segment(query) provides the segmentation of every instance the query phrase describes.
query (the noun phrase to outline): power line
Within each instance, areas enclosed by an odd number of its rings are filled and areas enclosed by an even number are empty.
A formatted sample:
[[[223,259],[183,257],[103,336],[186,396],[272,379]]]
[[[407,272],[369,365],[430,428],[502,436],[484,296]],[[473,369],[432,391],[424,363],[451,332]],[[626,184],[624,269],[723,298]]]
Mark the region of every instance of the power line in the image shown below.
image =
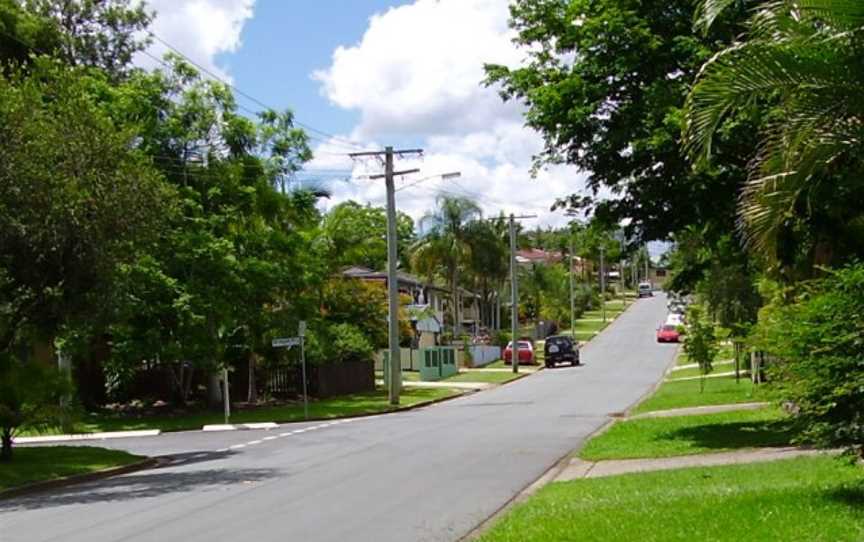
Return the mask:
[[[242,90],[236,86],[226,81],[218,75],[195,61],[181,51],[176,47],[149,30],[148,34],[199,69],[232,89],[239,95],[266,109],[276,109]],[[324,142],[331,143],[337,142],[348,148],[367,148],[363,144],[339,137],[319,129],[295,119],[295,124],[329,139]]]

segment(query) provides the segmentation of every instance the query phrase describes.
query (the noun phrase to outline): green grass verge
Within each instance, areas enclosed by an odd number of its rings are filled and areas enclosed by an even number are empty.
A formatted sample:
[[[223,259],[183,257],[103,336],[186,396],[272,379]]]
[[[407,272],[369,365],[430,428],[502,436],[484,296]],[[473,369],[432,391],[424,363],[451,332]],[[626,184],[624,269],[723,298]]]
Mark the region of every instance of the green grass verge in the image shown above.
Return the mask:
[[[87,416],[75,426],[76,432],[93,432],[148,429],[159,429],[163,431],[171,431],[200,429],[203,425],[223,423],[224,419],[221,413],[208,411],[178,416],[159,416],[135,417],[98,414]],[[311,401],[309,405],[309,414],[311,418],[321,419],[334,418],[356,415],[382,413],[395,410],[389,403],[386,390],[380,389],[375,392],[349,395]],[[303,421],[304,413],[302,401],[295,404],[234,411],[231,417],[231,423],[248,423],[274,421],[279,422]],[[440,388],[406,388],[402,390],[400,406],[404,407],[427,401],[440,399],[460,394],[459,390]]]
[[[0,491],[27,484],[81,474],[127,465],[143,459],[144,458],[121,451],[95,447],[61,446],[47,446],[43,447],[14,447],[12,461],[6,463],[0,462]]]
[[[463,372],[443,380],[441,382],[467,382],[490,383],[502,383],[510,381],[525,374],[520,366],[520,373],[515,375],[511,372],[501,372],[469,371]]]
[[[736,382],[734,377],[722,377],[705,380],[704,392],[700,392],[700,380],[673,382],[664,382],[654,395],[650,397],[633,409],[632,413],[636,414],[644,412],[679,408],[760,401],[767,400],[768,391],[759,386],[754,386],[747,376]]]
[[[791,438],[788,417],[774,407],[759,410],[739,411],[703,415],[637,419],[618,422],[604,433],[590,440],[578,455],[587,460],[596,460],[665,457],[734,450],[744,448],[788,445]]]
[[[516,507],[478,540],[484,542],[583,541],[636,540],[649,542],[688,541],[736,542],[741,540],[835,542],[864,540],[864,470],[832,458],[818,457],[743,465],[685,469],[553,483],[540,490],[534,497]]]

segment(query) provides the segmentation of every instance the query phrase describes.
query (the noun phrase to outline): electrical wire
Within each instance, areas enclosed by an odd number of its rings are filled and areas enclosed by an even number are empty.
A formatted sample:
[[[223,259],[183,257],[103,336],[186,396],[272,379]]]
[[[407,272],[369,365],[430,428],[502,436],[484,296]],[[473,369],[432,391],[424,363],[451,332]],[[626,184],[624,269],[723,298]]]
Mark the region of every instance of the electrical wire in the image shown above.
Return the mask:
[[[148,34],[156,40],[183,58],[191,64],[218,81],[234,90],[235,93],[266,109],[276,109],[242,90],[236,86],[226,81],[218,75],[192,59],[176,47],[149,30]],[[329,139],[323,141],[331,144],[338,143],[347,148],[362,149],[367,148],[363,144],[336,136],[295,119],[295,124]]]

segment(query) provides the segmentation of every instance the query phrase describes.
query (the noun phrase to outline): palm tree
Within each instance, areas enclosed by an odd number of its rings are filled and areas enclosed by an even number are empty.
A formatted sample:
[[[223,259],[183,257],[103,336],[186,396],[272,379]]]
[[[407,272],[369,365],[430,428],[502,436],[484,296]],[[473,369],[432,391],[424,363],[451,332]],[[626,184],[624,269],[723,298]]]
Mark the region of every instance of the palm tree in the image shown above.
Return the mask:
[[[454,337],[459,336],[461,329],[461,299],[459,291],[459,279],[460,267],[468,260],[469,248],[467,231],[470,223],[482,217],[482,212],[476,203],[466,198],[441,195],[436,200],[437,208],[420,219],[419,223],[420,237],[413,249],[412,266],[419,271],[431,276],[442,270],[451,290]]]
[[[767,256],[772,263],[784,263],[792,253],[800,254],[801,242],[807,242],[809,264],[828,263],[844,238],[854,239],[852,232],[864,225],[864,210],[857,203],[864,196],[862,142],[864,138],[864,67],[860,61],[864,52],[864,2],[857,0],[773,0],[760,2],[749,21],[747,37],[713,56],[703,67],[685,104],[684,144],[694,162],[710,163],[713,137],[733,114],[755,107],[769,107],[757,153],[739,202],[739,225],[745,242],[755,253]],[[695,25],[706,31],[727,7],[739,4],[739,0],[701,0]]]
[[[499,293],[509,273],[509,253],[506,240],[506,229],[502,231],[498,220],[494,221],[481,221],[477,220],[469,223],[466,228],[466,239],[470,254],[467,262],[467,266],[473,287],[481,296],[481,319],[486,325],[493,326],[497,324],[497,318],[494,314],[494,307]]]

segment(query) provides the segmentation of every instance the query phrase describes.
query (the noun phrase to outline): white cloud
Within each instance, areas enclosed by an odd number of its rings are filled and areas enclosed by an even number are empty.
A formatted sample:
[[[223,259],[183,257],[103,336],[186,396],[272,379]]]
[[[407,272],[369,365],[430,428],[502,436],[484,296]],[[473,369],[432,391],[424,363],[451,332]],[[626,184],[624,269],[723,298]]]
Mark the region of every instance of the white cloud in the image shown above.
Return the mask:
[[[240,37],[245,22],[252,17],[255,0],[148,0],[147,5],[148,9],[156,11],[157,15],[151,27],[153,33],[205,68],[230,81],[230,74],[216,63],[216,56],[223,53],[236,51],[241,45]],[[170,49],[155,39],[148,52],[159,59]],[[157,65],[156,61],[144,55],[140,55],[136,61],[139,66],[150,67]]]
[[[423,162],[401,161],[399,168],[419,167],[422,171],[402,184],[436,173],[462,171],[462,177],[454,181],[431,180],[397,193],[397,207],[417,218],[433,207],[437,189],[471,196],[479,202],[487,215],[497,215],[499,211],[541,214],[540,224],[556,224],[567,222],[561,213],[548,212],[556,198],[583,189],[585,175],[567,167],[556,167],[530,178],[531,157],[542,149],[542,138],[523,124],[523,108],[517,103],[503,103],[494,88],[483,87],[484,63],[518,65],[524,55],[512,42],[513,32],[508,26],[508,0],[419,0],[372,17],[360,42],[339,47],[333,52],[331,65],[312,74],[322,84],[321,91],[335,106],[360,112],[360,120],[350,137],[356,141],[421,141],[426,151]],[[350,198],[384,204],[383,181],[358,181],[334,184],[332,204]],[[315,160],[327,164],[326,155]]]

